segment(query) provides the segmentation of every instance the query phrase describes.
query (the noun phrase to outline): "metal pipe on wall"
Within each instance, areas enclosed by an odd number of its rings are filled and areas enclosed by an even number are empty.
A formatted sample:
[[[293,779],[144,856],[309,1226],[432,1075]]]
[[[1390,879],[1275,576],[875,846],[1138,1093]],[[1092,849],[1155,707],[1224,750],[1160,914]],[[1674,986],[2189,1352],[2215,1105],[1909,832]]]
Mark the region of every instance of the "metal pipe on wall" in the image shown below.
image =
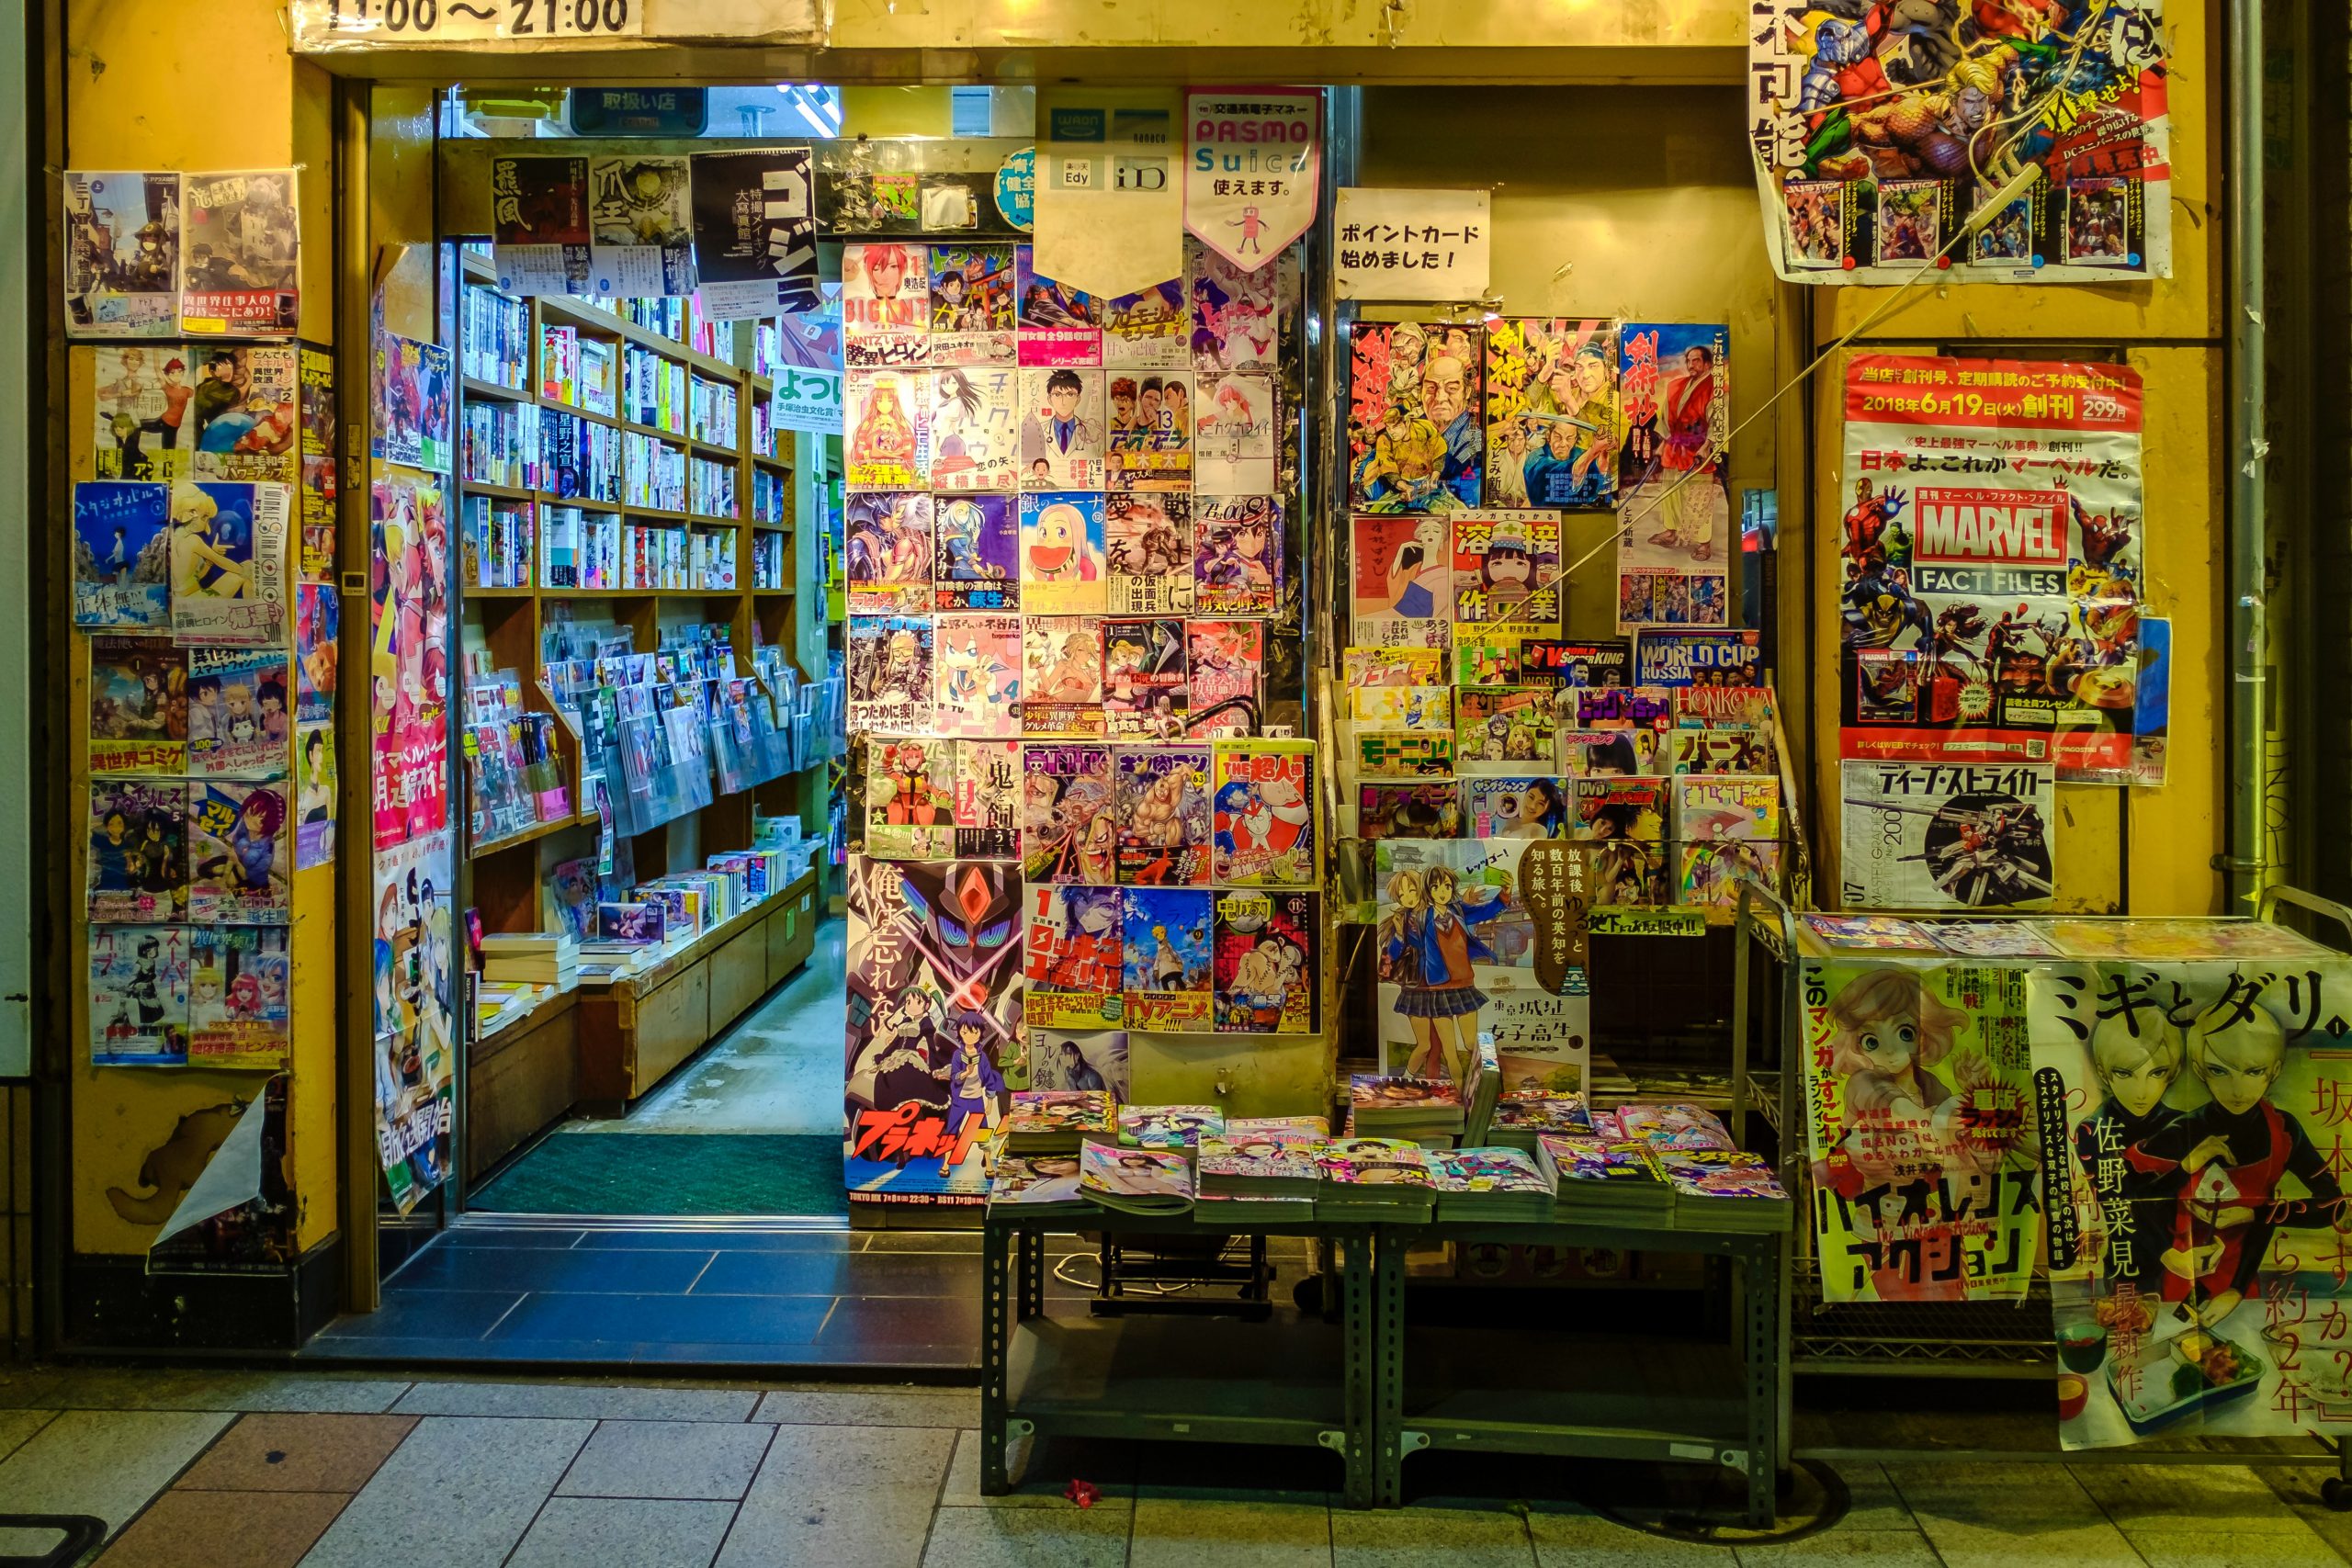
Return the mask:
[[[2230,18],[2228,78],[2231,104],[2228,153],[2230,333],[2227,369],[2230,396],[2229,618],[2232,651],[2229,693],[2230,828],[2222,867],[2229,875],[2233,903],[2256,898],[2270,872],[2265,807],[2267,797],[2265,739],[2270,697],[2265,495],[2267,441],[2263,126],[2263,6],[2250,1],[2224,7]]]

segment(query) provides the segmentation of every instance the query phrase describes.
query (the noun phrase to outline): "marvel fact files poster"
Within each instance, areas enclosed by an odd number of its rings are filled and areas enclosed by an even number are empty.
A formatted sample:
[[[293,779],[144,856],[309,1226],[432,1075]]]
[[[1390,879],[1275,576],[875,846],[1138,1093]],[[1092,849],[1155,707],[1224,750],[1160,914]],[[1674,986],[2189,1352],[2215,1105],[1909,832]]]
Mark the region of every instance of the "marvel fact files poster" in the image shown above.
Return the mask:
[[[2108,0],[2095,7],[2044,4],[1821,6],[1811,0],[1758,0],[1748,21],[1751,124],[1770,255],[1782,280],[1821,284],[1900,284],[1943,259],[1946,281],[2027,283],[2133,282],[2171,276],[2168,69],[2162,0]]]

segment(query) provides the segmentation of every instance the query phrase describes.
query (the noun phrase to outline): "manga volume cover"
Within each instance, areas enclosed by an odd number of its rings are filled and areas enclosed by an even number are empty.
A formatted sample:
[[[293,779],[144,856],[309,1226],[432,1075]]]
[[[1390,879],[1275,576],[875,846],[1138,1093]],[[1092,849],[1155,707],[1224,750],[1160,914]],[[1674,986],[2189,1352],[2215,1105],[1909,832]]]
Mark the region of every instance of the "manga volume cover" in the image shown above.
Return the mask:
[[[163,344],[153,345],[100,345],[88,350],[94,382],[93,430],[94,472],[99,479],[163,481],[189,476],[195,441],[187,418],[196,390],[189,365],[209,363],[208,351],[198,345]]]
[[[187,786],[187,916],[193,922],[239,921],[283,925],[289,918],[290,841],[288,801],[282,785],[214,780]]]
[[[1442,649],[1450,644],[1454,601],[1453,545],[1444,519],[1418,516],[1358,515],[1351,518],[1350,588],[1354,643],[1367,647],[1421,646]]]
[[[933,497],[934,544],[932,555],[935,606],[939,611],[968,610],[1017,611],[1020,607],[1019,523],[1015,502],[1008,494]]]
[[[373,354],[372,407],[376,421],[372,435],[373,455],[378,459],[440,472],[448,471],[452,462],[451,429],[455,414],[455,390],[450,351],[445,346],[380,333]],[[290,363],[285,383],[286,435],[289,443],[294,434],[295,378]],[[205,432],[199,434],[198,453],[210,449]],[[225,475],[220,477],[283,477],[276,472],[268,475]]]
[[[296,749],[296,870],[331,863],[334,858],[335,816],[337,807],[335,748],[332,724],[298,726]]]
[[[1615,321],[1501,317],[1489,322],[1485,340],[1485,504],[1489,507],[1603,509],[1615,504],[1618,484],[1618,450],[1625,431],[1618,397],[1618,340]]]
[[[1464,773],[1525,773],[1531,762],[1547,770],[1558,764],[1558,711],[1551,690],[1535,687],[1471,687],[1457,688],[1455,699],[1455,729],[1453,753],[1458,770]]]
[[[289,1045],[290,971],[288,931],[284,927],[211,926],[196,929],[188,937],[188,1059],[191,1066],[233,1067],[280,1066]]]
[[[1015,271],[1011,244],[935,245],[929,248],[930,309],[929,313],[930,363],[935,367],[1012,367],[1016,362],[1015,322]]]
[[[1352,510],[1368,513],[1441,512],[1479,505],[1485,442],[1478,422],[1483,359],[1480,328],[1449,323],[1358,323],[1351,327],[1350,400],[1347,425],[1350,459],[1349,502]]]
[[[1183,279],[1170,279],[1152,287],[1106,300],[1102,310],[1102,362],[1106,368],[1183,370],[1191,367],[1188,341],[1189,315]]]
[[[1454,782],[1446,781],[1430,783],[1385,784],[1367,782],[1360,784],[1356,837],[1368,840],[1397,838],[1452,839],[1461,835],[1465,821],[1460,794]]]
[[[2047,763],[1983,766],[1849,761],[1842,764],[1841,904],[1853,908],[2035,908],[2047,907],[2054,892],[2053,771]]]
[[[501,291],[520,295],[589,295],[591,230],[588,215],[588,171],[585,158],[533,156],[493,159],[492,173],[492,260]]]
[[[954,745],[926,737],[897,737],[869,733],[863,738],[865,760],[863,847],[868,857],[885,860],[928,860],[951,858],[955,850]]]
[[[1138,886],[1195,886],[1208,885],[1211,869],[1211,751],[1206,746],[1117,747],[1113,755],[1114,784],[1112,818],[1116,827],[1116,872],[1119,884]]]
[[[1667,735],[1670,772],[1679,774],[1763,774],[1778,773],[1775,747],[1769,732],[1745,727],[1702,729],[1677,728]]]
[[[329,722],[334,716],[339,640],[340,599],[331,583],[305,582],[297,584],[295,663],[297,677],[296,719],[302,723]]]
[[[1023,873],[1031,883],[1086,883],[1107,886],[1116,883],[1118,827],[1114,804],[1114,789],[1111,749],[1098,745],[1049,745],[1032,742],[1023,748],[1021,854]]]
[[[89,932],[88,1010],[91,1065],[182,1066],[188,1060],[190,931],[183,926],[93,926]]]
[[[289,671],[283,651],[199,648],[187,650],[187,729],[188,771],[198,776],[240,775],[276,777],[284,775],[290,752],[293,720],[288,709]]]
[[[1068,1031],[1039,1027],[1030,1032],[1030,1076],[1033,1088],[1042,1090],[1107,1091],[1115,1101],[1124,1101],[1129,1091],[1127,1034],[1124,1029]],[[1114,976],[1114,990],[1121,983],[1119,976]]]
[[[1105,731],[1102,655],[1101,617],[1090,615],[1028,615],[1023,616],[1023,671],[1021,724],[1024,738],[1102,739]]]
[[[1451,517],[1453,613],[1457,639],[1466,626],[1519,628],[1540,636],[1555,635],[1560,628],[1560,531],[1557,514],[1530,512],[1511,513],[1463,511]]]
[[[1611,686],[1576,689],[1577,726],[1588,728],[1645,728],[1664,731],[1674,727],[1677,711],[1675,692],[1661,688]]]
[[[1023,493],[1020,498],[1022,603],[1025,614],[1035,616],[1102,614],[1107,606],[1108,593],[1104,552],[1105,499],[1099,493],[1070,492]]]
[[[93,923],[157,923],[182,919],[187,909],[188,886],[187,832],[188,786],[178,780],[92,779],[87,851],[87,916]]]
[[[1621,629],[1654,625],[1721,626],[1727,619],[1727,560],[1738,553],[1738,541],[1732,532],[1726,474],[1731,418],[1727,327],[1721,325],[1626,323],[1620,331],[1620,389],[1626,432],[1619,456],[1619,623]]]
[[[277,345],[212,346],[191,351],[200,372],[181,410],[178,433],[193,437],[187,459],[187,475],[198,479],[288,481],[299,478],[296,452],[300,414],[300,349],[294,344]],[[440,464],[447,462],[447,431],[451,414],[447,353],[436,350],[441,369],[437,383],[424,374],[411,389],[416,399],[401,414],[413,421],[438,418]],[[175,411],[170,402],[180,393],[166,364],[166,434]],[[428,404],[423,387],[435,387],[438,404]]]
[[[1030,1029],[1087,1030],[1119,1021],[1123,982],[1122,938],[1123,899],[1117,888],[1083,886],[1033,884],[1026,888],[1024,1016]],[[1033,1049],[1033,1081],[1044,1066]]]
[[[1134,616],[1183,615],[1194,607],[1193,496],[1182,493],[1113,493],[1104,498],[1104,524],[1109,606],[1112,614]]]
[[[1186,287],[1189,297],[1190,344],[1193,369],[1203,374],[1278,370],[1282,324],[1286,299],[1296,295],[1299,276],[1295,254],[1287,254],[1272,266],[1245,272],[1190,235],[1185,236]]]
[[[1784,837],[1781,780],[1771,777],[1686,773],[1674,776],[1670,781],[1675,836],[1686,844],[1733,841],[1772,841]]]
[[[1234,886],[1315,886],[1319,883],[1315,748],[1311,742],[1268,739],[1228,739],[1214,745],[1214,881]]]
[[[1105,372],[1109,414],[1104,446],[1104,483],[1113,491],[1190,491],[1193,479],[1193,377],[1185,371],[1124,373]]]
[[[1021,416],[1020,476],[1022,489],[1028,491],[1100,491],[1105,488],[1105,426],[1103,374],[1098,369],[1057,366],[1050,368],[1024,367],[1018,373],[1018,405]]]
[[[933,500],[922,491],[879,491],[848,495],[844,506],[846,575],[849,613],[866,615],[915,615],[929,612],[935,604],[933,583]]]
[[[1021,744],[1017,741],[989,739],[967,739],[955,741],[955,843],[957,859],[1016,860],[1020,852],[1021,795],[1024,779]]]
[[[1617,727],[1605,728],[1560,730],[1557,739],[1562,773],[1574,776],[1625,776],[1666,773],[1670,733],[1651,728]]]
[[[170,621],[175,639],[184,644],[264,646],[275,644],[284,636],[284,592],[289,487],[284,484],[181,481],[171,486],[169,506]]]
[[[987,613],[941,614],[935,623],[936,731],[942,735],[1010,738],[1021,734],[1022,624],[1018,615]]]
[[[842,247],[842,342],[847,369],[902,368],[922,365],[927,358],[930,304],[926,254],[922,246],[891,242],[850,243]]]
[[[74,622],[80,627],[164,628],[170,624],[176,538],[168,529],[172,491],[166,484],[125,480],[84,480],[75,482],[74,492]]]
[[[1008,366],[934,368],[931,373],[929,483],[939,493],[1008,492],[1015,489],[1019,466],[1016,417],[1021,406],[1017,373]]]
[[[177,336],[180,286],[182,176],[175,172],[125,173],[70,171],[64,175],[65,300],[68,332],[75,338],[170,338]]]
[[[1427,687],[1446,684],[1444,655],[1439,649],[1417,646],[1351,647],[1343,650],[1343,679],[1346,689],[1394,686]]]
[[[1186,703],[1184,623],[1181,620],[1107,617],[1102,622],[1104,716],[1110,738],[1170,741],[1182,737]]]
[[[1216,1030],[1220,1032],[1306,1033],[1313,1032],[1320,978],[1317,896],[1305,892],[1236,892],[1216,894],[1213,933],[1213,1001]]]
[[[1195,515],[1192,572],[1194,583],[1193,607],[1205,615],[1273,615],[1282,603],[1284,550],[1283,509],[1279,498],[1262,495],[1221,497],[1203,494],[1194,498]]]
[[[1660,777],[1572,778],[1573,815],[1568,837],[1585,840],[1629,840],[1654,845],[1665,838],[1665,821],[1669,804],[1668,781]]]
[[[921,490],[928,484],[932,452],[930,377],[922,370],[852,370],[844,377],[843,469],[846,485],[853,490]]]
[[[851,616],[847,666],[848,728],[905,733],[928,732],[933,728],[935,693],[933,621],[930,615]]]
[[[189,713],[187,681],[188,652],[160,637],[100,636],[90,638],[89,769],[94,773],[137,773],[175,775],[186,773]]]
[[[1017,353],[1022,367],[1067,367],[1100,366],[1102,360],[1102,302],[1087,292],[1043,276],[1035,269],[1033,247],[1025,243],[1015,246]]]
[[[1185,735],[1191,739],[1250,736],[1258,729],[1264,661],[1264,620],[1192,620],[1186,622],[1188,700]]]
[[[182,175],[183,257],[179,311],[181,331],[191,336],[290,333],[298,330],[300,225],[296,204],[297,170],[287,168]]]
[[[1193,444],[1194,484],[1201,492],[1222,495],[1253,495],[1273,491],[1277,483],[1276,436],[1277,382],[1270,376],[1201,373],[1197,377]]]
[[[1122,947],[1124,1009],[1129,1029],[1179,1032],[1212,1032],[1213,962],[1212,919],[1214,894],[1205,889],[1128,887],[1121,889],[1123,918]]]
[[[616,156],[593,156],[587,160],[587,209],[590,230],[589,281],[592,293],[598,299],[682,298],[693,294],[695,287],[690,160],[684,156],[634,153]]]

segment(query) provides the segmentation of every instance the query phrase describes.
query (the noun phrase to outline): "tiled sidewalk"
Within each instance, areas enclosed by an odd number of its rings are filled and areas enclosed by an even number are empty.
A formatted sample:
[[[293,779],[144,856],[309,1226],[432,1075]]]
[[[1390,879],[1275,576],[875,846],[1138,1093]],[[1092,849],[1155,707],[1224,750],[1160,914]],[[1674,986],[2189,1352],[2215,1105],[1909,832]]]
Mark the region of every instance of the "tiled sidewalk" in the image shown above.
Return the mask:
[[[1108,1444],[1038,1456],[1021,1494],[983,1502],[977,1490],[978,1395],[968,1391],[432,1381],[353,1375],[31,1370],[0,1378],[0,1510],[96,1514],[118,1534],[96,1560],[109,1568],[1755,1568],[1761,1563],[1830,1562],[1903,1568],[2334,1568],[2351,1560],[2352,1521],[2318,1503],[2323,1471],[2154,1464],[1956,1463],[1924,1455],[1841,1467],[1854,1506],[1834,1529],[1788,1544],[1725,1549],[1661,1540],[1566,1504],[1457,1500],[1370,1515],[1334,1507],[1315,1486],[1317,1472],[1267,1472],[1250,1456]],[[1061,1495],[1074,1470],[1100,1487],[1101,1500],[1082,1511]],[[40,1551],[48,1541],[0,1535],[0,1553]]]

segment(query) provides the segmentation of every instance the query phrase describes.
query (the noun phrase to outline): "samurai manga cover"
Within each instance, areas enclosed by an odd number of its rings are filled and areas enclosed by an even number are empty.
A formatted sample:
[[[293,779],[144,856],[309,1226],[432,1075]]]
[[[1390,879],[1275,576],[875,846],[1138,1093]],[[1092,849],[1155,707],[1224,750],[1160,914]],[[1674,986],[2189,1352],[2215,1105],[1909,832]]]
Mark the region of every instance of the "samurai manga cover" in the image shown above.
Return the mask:
[[[2049,765],[1967,766],[1898,762],[1848,761],[1841,765],[1841,906],[1864,909],[2027,909],[2047,908],[2054,892],[2054,780]]]
[[[1194,607],[1193,497],[1187,493],[1112,493],[1104,499],[1104,548],[1109,581],[1108,604],[1113,615],[1135,616],[1184,615]]]
[[[1617,326],[1613,321],[1501,317],[1489,322],[1485,340],[1486,363],[1484,503],[1490,508],[1607,508],[1617,499],[1617,449],[1624,433],[1619,400]]]
[[[1225,891],[1216,895],[1213,933],[1213,996],[1215,1026],[1218,1032],[1306,1033],[1313,1031],[1320,977],[1317,895],[1303,892]]]
[[[1364,513],[1449,512],[1479,505],[1486,441],[1479,423],[1483,357],[1480,328],[1449,323],[1357,323],[1351,328],[1350,396],[1347,423],[1350,470],[1349,505]]]
[[[1311,742],[1238,739],[1216,742],[1214,748],[1214,881],[1235,886],[1313,886],[1318,885],[1320,869],[1316,819],[1317,803],[1316,755]]]
[[[68,172],[65,175],[65,297],[68,331],[74,338],[170,338],[177,336],[180,278],[182,176],[175,172]]]
[[[91,926],[89,933],[89,986],[87,1002],[92,1065],[185,1065],[187,1057],[190,930],[178,926]]]
[[[1088,1030],[1116,1024],[1121,1019],[1123,900],[1119,889],[1079,885],[1032,884],[1026,889],[1024,996],[1025,1017],[1030,1029]],[[1033,1079],[1045,1068],[1033,1047]]]
[[[846,960],[848,990],[845,1060],[844,1175],[852,1202],[978,1204],[987,1194],[983,1145],[1008,1108],[1007,1075],[1023,1070],[1023,916],[1020,869],[1010,862],[966,861],[899,864],[852,855],[848,863]]]
[[[1129,1029],[1190,1033],[1212,1032],[1212,910],[1215,895],[1205,889],[1129,887],[1122,888],[1123,1007]]]
[[[1114,790],[1111,750],[1103,745],[1028,743],[1023,746],[1021,817],[1023,873],[1033,883],[1084,883],[1108,886],[1117,883],[1117,826],[1114,806]]]
[[[1813,1213],[1824,1299],[1835,1303],[2023,1299],[2033,1269],[2042,1225],[2041,1190],[2026,1129],[2030,1079],[2026,973],[2018,967],[1854,959],[1813,959],[1803,966],[1806,1136],[1814,1193]]]
[[[1116,826],[1116,876],[1121,885],[1143,886],[1193,886],[1208,885],[1211,869],[1210,748],[1204,746],[1118,747],[1114,752],[1113,819]]]
[[[1626,433],[1620,451],[1618,561],[1621,629],[1654,626],[1720,626],[1726,623],[1728,593],[1727,562],[1739,553],[1740,541],[1732,525],[1726,474],[1732,418],[1727,326],[1718,324],[1626,322],[1620,330],[1620,389]]]

